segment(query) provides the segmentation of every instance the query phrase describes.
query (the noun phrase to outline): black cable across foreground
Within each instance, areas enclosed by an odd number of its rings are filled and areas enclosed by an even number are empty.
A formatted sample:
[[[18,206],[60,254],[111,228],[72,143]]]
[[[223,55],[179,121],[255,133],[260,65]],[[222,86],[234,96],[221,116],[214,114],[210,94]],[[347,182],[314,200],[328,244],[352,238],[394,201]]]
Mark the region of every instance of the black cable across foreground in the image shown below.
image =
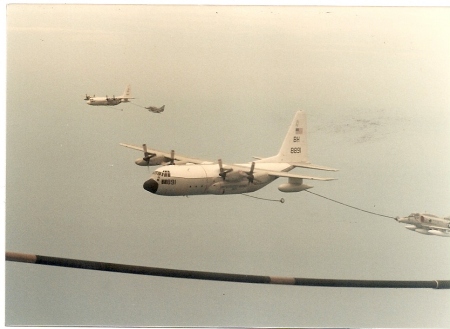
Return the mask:
[[[53,266],[82,269],[133,274],[178,278],[204,280],[246,283],[265,284],[295,285],[302,286],[337,287],[368,288],[419,288],[450,289],[450,280],[412,281],[382,280],[350,280],[328,279],[303,278],[268,276],[224,273],[196,271],[173,269],[150,267],[110,263],[73,259],[9,252],[5,252],[6,261],[21,262]]]
[[[328,200],[345,206],[364,212],[375,215],[387,218],[396,219],[395,217],[389,216],[369,211],[356,207],[346,204],[330,198],[326,197],[310,191],[308,190],[305,191]]]

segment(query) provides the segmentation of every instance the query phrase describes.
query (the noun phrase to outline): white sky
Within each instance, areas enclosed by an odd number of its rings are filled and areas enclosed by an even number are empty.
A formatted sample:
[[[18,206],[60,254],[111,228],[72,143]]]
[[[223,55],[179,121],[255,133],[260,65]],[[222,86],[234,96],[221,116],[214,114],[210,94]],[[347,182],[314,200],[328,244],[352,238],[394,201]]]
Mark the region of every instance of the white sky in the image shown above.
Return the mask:
[[[450,175],[448,126],[450,122],[450,42],[450,9],[444,8],[138,6],[10,5],[7,10],[6,249],[10,251],[140,265],[233,273],[345,279],[428,280],[450,278],[449,239],[421,235],[404,229],[400,223],[342,207],[309,194],[284,194],[276,190],[282,179],[254,194],[261,197],[286,199],[285,205],[237,196],[158,197],[141,189],[150,172],[133,164],[139,153],[118,146],[119,142],[142,144],[195,157],[232,162],[250,161],[252,156],[270,156],[277,152],[295,110],[307,111],[311,162],[338,168],[337,181],[314,183],[314,192],[372,211],[395,216],[423,210],[441,216],[449,215]],[[7,263],[6,268],[6,324],[11,325],[203,326],[448,327],[449,291],[390,290],[276,287],[133,276]],[[164,114],[153,115],[134,104],[118,105],[123,111],[88,107],[83,100],[85,93],[101,95],[120,94],[129,82],[137,105],[167,105]]]

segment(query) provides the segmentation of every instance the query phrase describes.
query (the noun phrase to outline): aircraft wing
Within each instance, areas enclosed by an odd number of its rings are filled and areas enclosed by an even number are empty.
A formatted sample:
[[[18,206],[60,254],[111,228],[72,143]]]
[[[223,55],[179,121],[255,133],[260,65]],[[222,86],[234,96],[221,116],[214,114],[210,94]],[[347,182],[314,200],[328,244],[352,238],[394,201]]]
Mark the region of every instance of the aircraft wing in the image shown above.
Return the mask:
[[[119,143],[119,145],[129,148],[134,149],[139,151],[144,152],[144,150],[142,146],[137,146],[123,143]]]
[[[205,160],[194,158],[179,155],[175,154],[174,157],[174,161],[179,164],[182,163],[182,164],[186,163],[201,164],[210,164],[214,163],[206,160]],[[163,156],[166,160],[167,162],[171,160],[171,153],[147,148],[147,152],[149,153],[153,153],[159,156]],[[132,149],[139,151],[143,153],[144,153],[144,149],[143,146],[137,146],[123,143],[119,143],[119,145]]]
[[[338,169],[328,167],[320,165],[310,164],[312,163],[305,163],[298,162],[294,163],[288,163],[291,165],[297,167],[312,169],[322,170],[329,171],[338,171]]]
[[[427,226],[421,225],[420,227],[423,229],[427,230],[428,234],[430,234],[443,237],[450,237],[450,230],[449,230],[445,228],[432,225]]]
[[[296,178],[299,179],[316,180],[325,181],[336,180],[336,178],[320,177],[296,174],[288,172],[283,171],[279,171],[269,170],[261,168],[255,168],[254,171],[256,173],[265,173],[269,175],[269,176],[278,177]],[[248,170],[249,168],[248,166],[244,165],[233,164],[231,167],[236,167],[244,169],[244,168]]]
[[[296,178],[300,179],[315,180],[326,181],[335,180],[336,178],[321,177],[317,177],[304,175],[295,174],[287,172],[274,171],[262,170],[258,169],[254,171],[257,172],[264,172],[268,174],[269,176],[278,177]]]
[[[433,230],[446,231],[449,229],[441,227],[440,226],[430,225],[423,225],[423,224],[420,226],[426,229]]]
[[[289,162],[288,164],[292,166],[297,167],[312,169],[328,171],[338,171],[338,169],[333,168],[320,165],[313,164],[304,162]],[[255,159],[257,160],[261,160],[264,158],[257,156],[251,156]]]

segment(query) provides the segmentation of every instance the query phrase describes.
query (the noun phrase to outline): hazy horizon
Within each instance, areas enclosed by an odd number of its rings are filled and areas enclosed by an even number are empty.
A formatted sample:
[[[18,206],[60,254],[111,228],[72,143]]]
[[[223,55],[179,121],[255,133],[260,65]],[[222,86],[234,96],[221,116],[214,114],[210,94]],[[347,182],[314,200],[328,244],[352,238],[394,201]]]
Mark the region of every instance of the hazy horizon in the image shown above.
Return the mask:
[[[285,204],[252,199],[239,195],[224,196],[162,197],[147,193],[141,186],[155,168],[136,167],[134,160],[142,154],[119,146],[120,142],[150,147],[214,161],[220,158],[226,163],[251,161],[253,156],[276,155],[295,111],[303,109],[307,113],[310,162],[340,169],[335,173],[324,173],[338,179],[330,182],[308,182],[311,191],[354,206],[390,216],[405,216],[413,212],[426,212],[441,216],[450,216],[450,135],[450,66],[450,10],[445,7],[209,6],[121,5],[7,5],[6,166],[6,251],[158,267],[247,274],[320,278],[386,280],[450,280],[450,239],[413,233],[395,221],[347,208],[307,193],[281,193],[276,187],[287,180],[280,179],[252,195],[273,199],[285,198]],[[182,326],[317,327],[449,327],[450,291],[426,289],[353,289],[256,285],[136,276],[6,262],[5,269],[5,318],[7,326]],[[88,106],[84,101],[85,94],[120,95],[128,83],[135,101],[112,108]],[[166,105],[163,114],[153,114],[141,107]],[[295,169],[297,173],[325,175],[313,170]]]

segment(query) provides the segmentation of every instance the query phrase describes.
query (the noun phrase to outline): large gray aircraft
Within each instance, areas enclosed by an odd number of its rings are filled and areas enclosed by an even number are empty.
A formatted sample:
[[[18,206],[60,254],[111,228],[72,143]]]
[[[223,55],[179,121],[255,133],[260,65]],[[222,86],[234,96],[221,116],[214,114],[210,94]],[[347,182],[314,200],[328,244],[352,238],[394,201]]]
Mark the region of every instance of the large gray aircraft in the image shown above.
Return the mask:
[[[434,235],[444,237],[450,237],[450,217],[442,218],[431,214],[417,213],[413,213],[406,217],[396,217],[396,220],[401,223],[406,223],[405,228],[414,231],[418,233],[429,235]]]

